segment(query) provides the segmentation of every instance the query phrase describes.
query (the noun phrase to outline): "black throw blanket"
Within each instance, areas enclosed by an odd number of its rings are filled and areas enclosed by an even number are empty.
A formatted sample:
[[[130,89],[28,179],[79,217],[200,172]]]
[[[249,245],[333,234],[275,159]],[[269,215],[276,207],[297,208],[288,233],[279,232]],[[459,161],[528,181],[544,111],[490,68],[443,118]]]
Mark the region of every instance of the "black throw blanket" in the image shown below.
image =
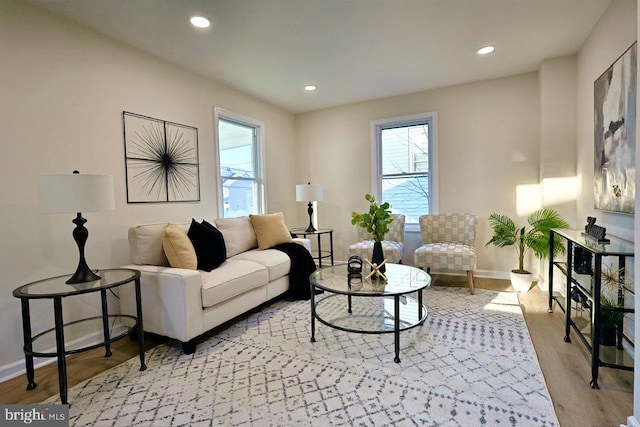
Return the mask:
[[[291,242],[289,243],[282,243],[271,248],[276,249],[281,251],[288,255],[291,261],[291,265],[289,275],[289,290],[285,295],[290,298],[295,299],[310,299],[310,285],[309,276],[317,269],[313,258],[307,249],[303,245]]]

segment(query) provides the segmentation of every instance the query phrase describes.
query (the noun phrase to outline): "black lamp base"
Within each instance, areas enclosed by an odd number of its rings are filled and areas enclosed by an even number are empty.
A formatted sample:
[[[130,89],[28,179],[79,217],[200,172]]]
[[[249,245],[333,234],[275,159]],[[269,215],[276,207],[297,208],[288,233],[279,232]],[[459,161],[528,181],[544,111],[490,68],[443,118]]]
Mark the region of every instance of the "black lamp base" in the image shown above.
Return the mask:
[[[85,263],[84,266],[79,265],[76,271],[71,278],[66,281],[65,284],[75,284],[82,283],[99,280],[101,277],[93,272]]]
[[[79,262],[76,271],[71,278],[64,283],[69,284],[83,283],[98,280],[102,278],[90,270],[86,262],[84,253],[84,249],[88,236],[88,230],[83,226],[87,222],[78,211],[76,218],[72,222],[77,225],[73,231],[74,240],[77,244],[79,252]]]
[[[312,221],[313,209],[312,205],[313,206],[312,202],[309,202],[308,205],[308,210],[309,220],[309,224],[305,232],[310,233],[316,232],[317,230],[313,225]]]

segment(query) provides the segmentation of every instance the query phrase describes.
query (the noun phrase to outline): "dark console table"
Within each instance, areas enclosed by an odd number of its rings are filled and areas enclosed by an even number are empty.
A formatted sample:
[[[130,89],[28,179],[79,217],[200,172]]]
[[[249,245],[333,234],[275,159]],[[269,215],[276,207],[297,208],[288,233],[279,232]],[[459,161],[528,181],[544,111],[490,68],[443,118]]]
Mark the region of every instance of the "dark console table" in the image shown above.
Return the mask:
[[[602,328],[601,319],[604,311],[634,314],[634,309],[625,304],[625,299],[634,299],[634,287],[625,281],[626,257],[634,257],[634,243],[610,236],[610,243],[602,244],[583,234],[583,230],[552,229],[550,235],[549,280],[549,313],[553,311],[554,301],[565,313],[565,342],[571,343],[570,334],[572,327],[591,354],[592,379],[590,383],[591,388],[598,389],[598,367],[606,367],[633,371],[633,361],[624,348],[625,342],[632,350],[635,344],[624,332],[622,322],[617,329],[615,346],[602,346],[600,333]],[[620,308],[602,307],[602,282],[603,260],[618,266],[614,270],[617,277],[617,302]],[[554,260],[554,236],[559,236],[567,242],[566,261]],[[566,278],[565,296],[554,294],[554,268]]]

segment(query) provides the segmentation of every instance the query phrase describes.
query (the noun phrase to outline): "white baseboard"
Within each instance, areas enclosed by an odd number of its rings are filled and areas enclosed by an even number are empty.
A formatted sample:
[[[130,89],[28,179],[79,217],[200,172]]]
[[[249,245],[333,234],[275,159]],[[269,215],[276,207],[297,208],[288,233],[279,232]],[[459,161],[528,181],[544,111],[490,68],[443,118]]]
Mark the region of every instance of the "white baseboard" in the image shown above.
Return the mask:
[[[488,278],[495,279],[510,280],[510,272],[497,271],[483,270],[476,270],[474,273],[474,277]]]
[[[24,358],[2,366],[0,366],[0,383],[7,381],[18,376],[26,374],[25,360]],[[72,346],[75,348],[84,347],[98,344],[104,340],[102,332],[96,332],[70,341],[65,345],[68,347]],[[44,358],[36,357],[34,360],[34,368],[37,369],[57,361],[57,357],[50,357]],[[126,328],[122,325],[120,325],[111,332],[111,336],[115,336],[125,332]],[[55,346],[41,352],[56,352]],[[25,380],[25,387],[26,385],[26,378]],[[36,377],[36,383],[38,382]]]
[[[640,422],[634,417],[636,416],[629,416],[627,419],[627,427],[640,427]]]

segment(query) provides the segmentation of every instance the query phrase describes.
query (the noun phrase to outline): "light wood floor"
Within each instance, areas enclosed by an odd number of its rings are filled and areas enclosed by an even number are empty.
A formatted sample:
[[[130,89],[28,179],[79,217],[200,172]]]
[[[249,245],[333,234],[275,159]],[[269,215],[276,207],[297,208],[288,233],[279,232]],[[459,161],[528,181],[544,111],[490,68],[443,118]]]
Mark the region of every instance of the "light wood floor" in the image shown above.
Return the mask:
[[[632,414],[633,372],[601,368],[599,379],[600,391],[589,388],[590,376],[590,357],[581,342],[577,338],[571,343],[564,343],[564,317],[560,309],[551,314],[547,313],[547,294],[535,288],[519,296],[520,302],[547,386],[553,401],[556,413],[562,427],[587,426],[618,426],[626,423],[626,417]],[[98,349],[68,357],[67,368],[69,387],[127,360],[137,356],[137,343],[124,338],[112,345],[113,356],[105,358],[103,349]],[[24,375],[0,384],[0,404],[38,403],[58,393],[57,367],[55,363],[36,370],[35,380],[38,385],[35,390],[25,391],[26,380]],[[504,291],[512,291],[509,281],[476,278],[476,288]],[[466,287],[466,277],[434,276],[434,285]],[[146,337],[146,347],[151,348],[162,341],[157,337]]]

